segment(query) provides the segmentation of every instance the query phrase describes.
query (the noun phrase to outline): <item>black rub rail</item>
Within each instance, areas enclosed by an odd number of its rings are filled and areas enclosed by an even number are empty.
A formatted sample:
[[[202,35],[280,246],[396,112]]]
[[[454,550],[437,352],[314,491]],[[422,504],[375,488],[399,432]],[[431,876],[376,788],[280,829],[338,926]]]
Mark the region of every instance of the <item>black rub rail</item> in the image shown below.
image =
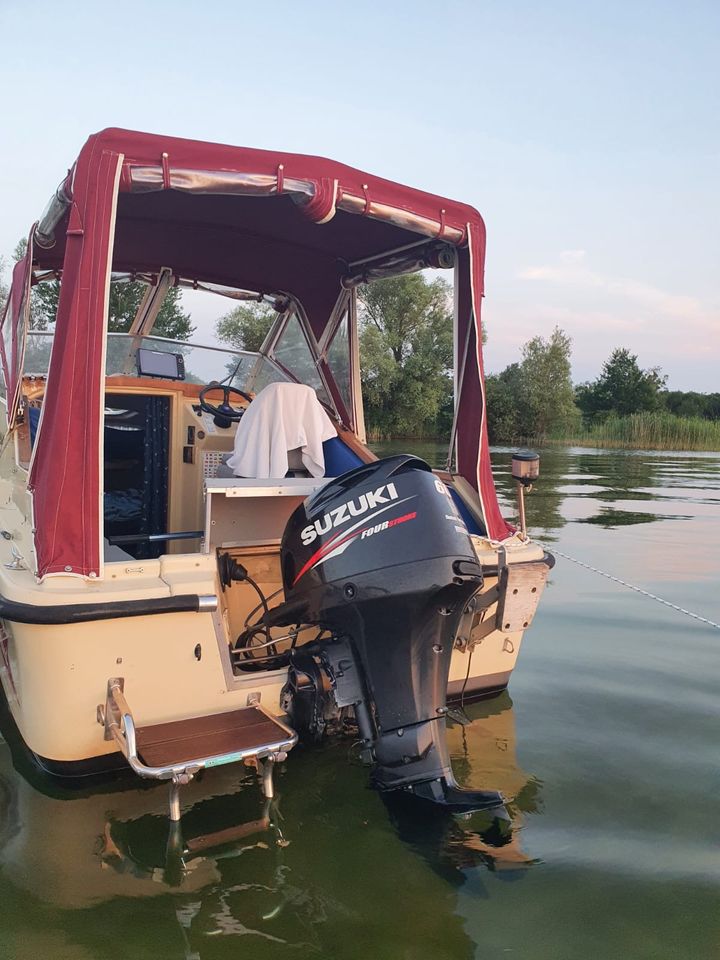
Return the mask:
[[[62,605],[37,605],[12,601],[0,596],[0,618],[13,622],[26,624],[53,625],[74,624],[111,619],[188,612],[204,612],[212,610],[213,606],[207,602],[211,599],[191,594],[174,596],[110,602],[106,603],[86,603]]]

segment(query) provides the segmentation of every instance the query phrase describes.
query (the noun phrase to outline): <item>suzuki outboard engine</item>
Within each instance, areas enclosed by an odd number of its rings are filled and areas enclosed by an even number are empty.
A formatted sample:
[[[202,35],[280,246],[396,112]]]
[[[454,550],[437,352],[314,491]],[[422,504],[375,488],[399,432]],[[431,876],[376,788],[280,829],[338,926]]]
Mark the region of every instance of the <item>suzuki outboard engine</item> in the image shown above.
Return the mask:
[[[292,652],[284,703],[301,734],[321,734],[328,706],[353,707],[367,757],[373,762],[372,780],[383,790],[405,789],[418,796],[460,810],[487,809],[503,804],[497,792],[462,791],[454,780],[445,737],[446,696],[451,655],[461,616],[484,580],[470,540],[445,484],[418,458],[404,454],[364,465],[330,482],[293,512],[282,538],[281,557],[285,602],[264,615],[264,625],[315,624],[331,634],[330,639],[303,645]]]

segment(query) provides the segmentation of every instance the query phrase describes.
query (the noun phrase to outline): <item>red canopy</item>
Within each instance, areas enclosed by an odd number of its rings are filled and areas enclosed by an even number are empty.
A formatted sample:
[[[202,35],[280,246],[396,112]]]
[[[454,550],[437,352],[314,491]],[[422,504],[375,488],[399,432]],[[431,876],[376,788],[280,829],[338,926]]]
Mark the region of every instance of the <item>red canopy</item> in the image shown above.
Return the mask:
[[[73,574],[90,577],[102,576],[102,412],[104,401],[104,357],[110,270],[153,271],[169,265],[176,275],[264,292],[291,294],[301,305],[318,340],[323,333],[347,277],[404,251],[449,244],[458,249],[458,304],[456,343],[468,348],[458,400],[458,471],[479,490],[488,535],[498,541],[510,531],[499,511],[491,472],[484,411],[480,324],[485,242],[484,223],[474,208],[406,187],[323,158],[241,148],[110,129],[91,137],[38,227],[35,261],[40,267],[62,269],[62,284],[48,384],[31,469],[38,575]]]

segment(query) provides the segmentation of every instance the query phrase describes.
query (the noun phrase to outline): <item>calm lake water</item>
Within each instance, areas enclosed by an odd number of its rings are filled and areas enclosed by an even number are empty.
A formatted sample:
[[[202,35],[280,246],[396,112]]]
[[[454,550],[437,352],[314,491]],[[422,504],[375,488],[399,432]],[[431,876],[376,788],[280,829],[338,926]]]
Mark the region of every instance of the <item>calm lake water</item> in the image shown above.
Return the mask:
[[[500,789],[511,799],[512,830],[503,834],[480,817],[463,820],[386,807],[344,743],[322,750],[295,750],[279,780],[280,831],[251,832],[217,850],[203,848],[202,835],[257,819],[262,802],[254,780],[233,768],[219,768],[185,790],[184,832],[193,849],[183,869],[167,851],[166,788],[123,785],[72,794],[40,783],[8,744],[0,744],[0,958],[82,960],[326,958],[334,960],[454,960],[513,957],[540,960],[679,958],[702,960],[720,957],[720,631],[704,626],[559,558],[534,624],[528,632],[508,694],[468,708],[473,724],[450,730],[455,772],[466,785]],[[528,520],[539,539],[720,623],[720,459],[719,455],[554,449],[543,452],[540,483],[528,500]],[[495,452],[499,489],[510,498],[509,451]],[[439,463],[445,454],[430,444],[415,451]]]

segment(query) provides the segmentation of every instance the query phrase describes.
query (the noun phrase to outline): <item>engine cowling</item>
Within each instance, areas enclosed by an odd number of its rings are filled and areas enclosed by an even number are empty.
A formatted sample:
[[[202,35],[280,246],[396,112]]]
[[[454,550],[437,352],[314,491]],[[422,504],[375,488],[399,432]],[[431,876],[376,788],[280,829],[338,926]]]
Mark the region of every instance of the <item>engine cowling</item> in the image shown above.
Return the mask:
[[[352,705],[373,766],[372,779],[381,790],[406,789],[420,797],[464,809],[489,808],[503,803],[497,792],[461,792],[453,776],[445,738],[446,695],[450,662],[459,622],[469,602],[482,585],[482,572],[463,522],[444,483],[417,456],[401,455],[364,465],[332,481],[298,508],[289,519],[280,548],[285,601],[265,618],[268,625],[311,623],[330,631],[332,639],[301,648],[292,656],[286,701],[290,712],[301,688],[306,699],[309,683],[317,685],[309,659],[321,668],[339,706]],[[301,713],[308,715],[307,698]]]

